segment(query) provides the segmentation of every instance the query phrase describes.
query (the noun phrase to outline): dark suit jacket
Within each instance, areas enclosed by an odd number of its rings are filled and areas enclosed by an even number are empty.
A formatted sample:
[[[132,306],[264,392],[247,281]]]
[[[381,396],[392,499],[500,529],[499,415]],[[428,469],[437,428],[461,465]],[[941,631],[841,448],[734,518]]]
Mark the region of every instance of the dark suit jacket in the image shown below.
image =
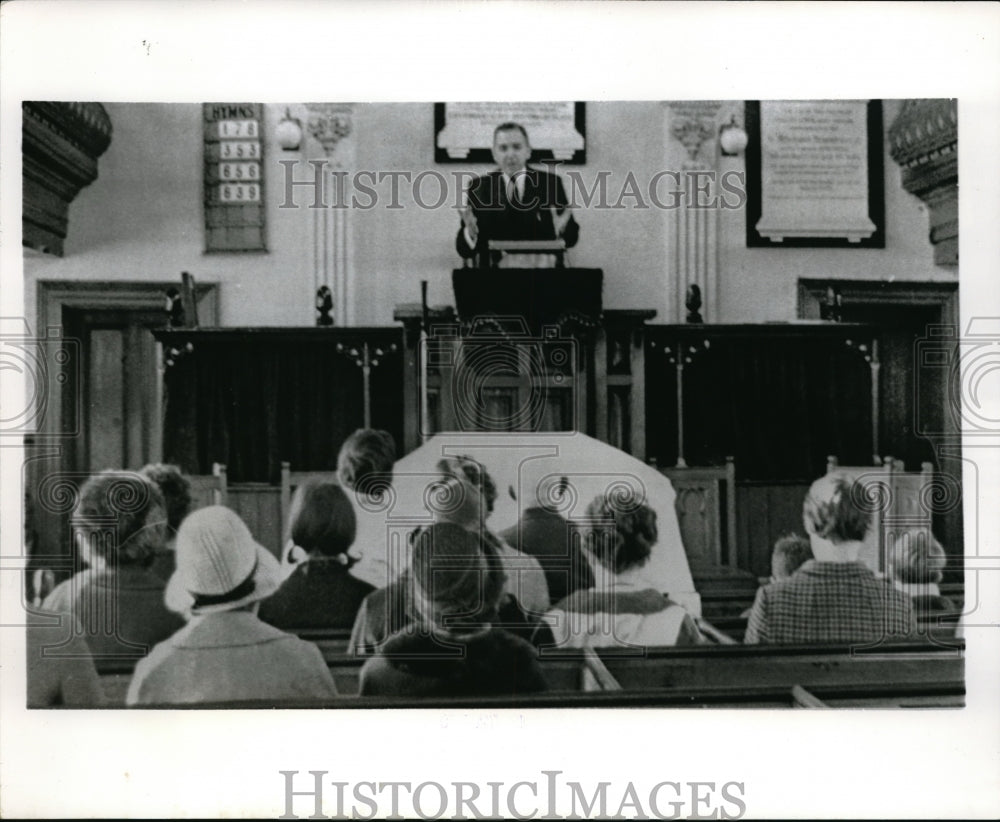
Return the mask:
[[[463,226],[459,229],[456,240],[456,250],[464,258],[476,257],[481,267],[489,264],[488,241],[493,240],[556,240],[550,208],[562,209],[569,204],[561,179],[556,174],[528,168],[523,192],[519,203],[513,205],[508,198],[500,170],[496,170],[473,181],[468,192],[468,200],[477,220],[478,232],[477,245],[473,248],[467,243]],[[579,236],[579,226],[571,216],[562,235],[567,247],[575,246]]]
[[[579,545],[571,538],[570,525],[560,514],[537,507],[532,507],[523,511],[518,524],[500,533],[504,541],[537,559],[545,574],[552,603],[557,603],[576,590],[590,588],[595,584],[590,566]]]

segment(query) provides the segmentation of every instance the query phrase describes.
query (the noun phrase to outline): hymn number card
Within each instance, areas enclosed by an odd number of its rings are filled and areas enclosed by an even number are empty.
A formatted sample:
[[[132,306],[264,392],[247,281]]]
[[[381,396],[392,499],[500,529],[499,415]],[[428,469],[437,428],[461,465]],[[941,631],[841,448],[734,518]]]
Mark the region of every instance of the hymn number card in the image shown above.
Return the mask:
[[[245,251],[266,250],[263,166],[263,106],[259,104],[235,103],[205,103],[203,107],[204,145],[204,197],[207,251]]]

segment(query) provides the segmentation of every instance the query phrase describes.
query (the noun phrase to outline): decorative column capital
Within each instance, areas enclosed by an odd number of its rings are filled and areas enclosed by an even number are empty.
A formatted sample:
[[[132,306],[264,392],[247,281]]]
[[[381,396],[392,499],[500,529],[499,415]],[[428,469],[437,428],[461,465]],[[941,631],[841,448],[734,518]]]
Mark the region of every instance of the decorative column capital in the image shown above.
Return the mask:
[[[333,155],[339,143],[350,136],[353,130],[353,106],[349,104],[321,103],[308,103],[306,107],[308,112],[307,128],[310,135],[319,142],[328,158]]]
[[[687,152],[689,162],[708,165],[713,165],[714,152],[708,157],[703,157],[701,153],[703,145],[716,137],[718,130],[717,116],[722,103],[710,101],[680,101],[668,103],[670,115],[670,132],[674,139],[681,143]]]

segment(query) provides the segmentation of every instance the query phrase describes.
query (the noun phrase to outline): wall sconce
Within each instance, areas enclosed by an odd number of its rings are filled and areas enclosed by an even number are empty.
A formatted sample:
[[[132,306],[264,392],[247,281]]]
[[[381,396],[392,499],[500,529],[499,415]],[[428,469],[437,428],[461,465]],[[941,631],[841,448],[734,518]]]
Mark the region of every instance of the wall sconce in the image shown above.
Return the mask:
[[[285,117],[279,122],[276,128],[276,139],[283,150],[288,151],[294,151],[298,150],[301,144],[303,135],[302,125],[300,120],[291,116],[290,109],[286,107]]]
[[[719,142],[722,156],[737,156],[743,152],[748,143],[748,133],[738,124],[735,114],[731,118],[730,122],[721,126],[719,132]]]

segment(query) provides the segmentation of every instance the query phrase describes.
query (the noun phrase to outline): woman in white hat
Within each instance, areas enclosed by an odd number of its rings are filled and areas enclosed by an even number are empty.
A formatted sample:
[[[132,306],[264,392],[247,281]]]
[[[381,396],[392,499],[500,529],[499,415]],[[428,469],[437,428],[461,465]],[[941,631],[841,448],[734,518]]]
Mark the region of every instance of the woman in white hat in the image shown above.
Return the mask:
[[[255,542],[245,524],[232,510],[221,506],[211,506],[191,513],[179,528],[176,545],[177,569],[168,587],[167,598],[177,607],[180,592],[187,596],[191,618],[186,626],[155,647],[148,657],[138,664],[126,698],[129,705],[248,701],[281,702],[291,700],[326,699],[337,695],[332,677],[317,647],[263,623],[255,615],[260,602],[275,591],[279,582],[278,562],[269,551]]]

